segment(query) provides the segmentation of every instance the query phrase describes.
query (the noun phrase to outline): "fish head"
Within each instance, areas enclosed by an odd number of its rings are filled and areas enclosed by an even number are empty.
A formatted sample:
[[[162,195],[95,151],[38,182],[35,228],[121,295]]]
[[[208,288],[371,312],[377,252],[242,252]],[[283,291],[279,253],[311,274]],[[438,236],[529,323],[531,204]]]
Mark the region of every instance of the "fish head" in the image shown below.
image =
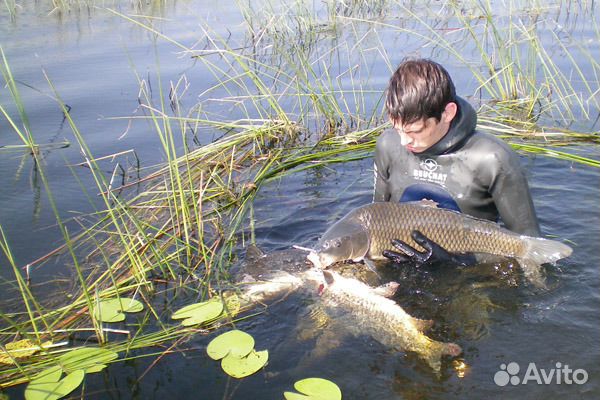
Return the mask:
[[[340,223],[341,221],[331,227],[323,236],[319,241],[315,249],[311,252],[307,258],[318,268],[323,269],[334,263],[339,261],[352,260],[357,261],[362,260],[369,250],[370,242],[368,232],[362,225],[355,223]]]

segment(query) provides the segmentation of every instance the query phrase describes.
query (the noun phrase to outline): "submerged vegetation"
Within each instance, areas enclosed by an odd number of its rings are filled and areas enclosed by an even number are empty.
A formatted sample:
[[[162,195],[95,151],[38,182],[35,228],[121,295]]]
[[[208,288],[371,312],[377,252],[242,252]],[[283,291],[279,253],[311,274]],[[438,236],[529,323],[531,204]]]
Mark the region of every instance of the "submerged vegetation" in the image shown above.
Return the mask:
[[[409,43],[405,55],[428,55],[451,61],[454,69],[467,71],[477,81],[468,98],[479,105],[479,128],[494,132],[522,152],[537,153],[600,168],[600,161],[577,153],[582,146],[596,146],[600,141],[597,123],[600,107],[600,65],[593,55],[596,48],[578,42],[565,26],[557,25],[565,6],[526,8],[513,1],[506,15],[495,15],[490,2],[446,2],[437,8],[418,12],[411,6],[391,0],[341,2],[330,0],[317,10],[302,1],[239,3],[246,33],[240,44],[218,34],[208,23],[199,21],[204,34],[192,47],[163,35],[152,18],[108,11],[170,43],[213,75],[214,85],[200,94],[198,105],[182,110],[181,96],[187,89],[185,82],[157,82],[158,94],[149,89],[150,82],[138,76],[140,109],[136,115],[119,117],[147,120],[159,137],[166,162],[139,180],[116,187],[93,153],[49,78],[48,83],[72,131],[74,140],[103,200],[104,209],[89,217],[77,234],[67,229],[56,207],[44,171],[13,73],[3,52],[0,67],[5,85],[18,112],[15,116],[0,104],[0,113],[34,160],[65,242],[55,253],[66,257],[77,282],[67,301],[56,306],[30,289],[25,270],[48,260],[49,256],[24,267],[15,263],[9,244],[10,233],[0,228],[0,246],[13,272],[20,303],[18,309],[1,309],[0,350],[11,360],[0,365],[0,388],[31,381],[39,372],[57,363],[61,355],[77,340],[93,340],[123,358],[169,354],[191,335],[204,334],[245,315],[225,315],[207,325],[175,324],[170,320],[174,310],[187,303],[221,296],[229,276],[229,268],[241,244],[253,239],[252,202],[264,184],[290,173],[370,157],[377,136],[387,125],[382,110],[382,92],[386,82],[375,82],[375,70],[384,68],[387,76],[399,60],[384,47],[390,35]],[[102,304],[122,304],[125,295],[141,302],[136,322],[117,330],[97,314]],[[18,339],[28,339],[39,351],[18,358],[9,349]],[[592,9],[590,16],[597,35],[593,42],[600,42],[600,28]],[[218,140],[206,141],[201,132],[220,133]],[[119,307],[110,311],[120,319],[127,310]],[[127,189],[143,185],[143,192],[129,195]],[[15,1],[8,1],[6,7],[16,9]],[[148,349],[161,345],[156,354]]]

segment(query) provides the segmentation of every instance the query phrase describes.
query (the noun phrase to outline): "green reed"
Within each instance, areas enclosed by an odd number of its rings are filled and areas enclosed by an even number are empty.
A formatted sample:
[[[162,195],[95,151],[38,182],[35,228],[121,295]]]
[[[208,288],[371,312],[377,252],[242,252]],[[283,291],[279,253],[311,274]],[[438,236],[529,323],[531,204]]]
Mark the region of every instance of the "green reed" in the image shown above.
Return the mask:
[[[500,28],[487,3],[471,3],[476,18],[468,19],[449,3],[450,17],[461,22],[461,37],[471,39],[483,58],[475,65],[457,51],[453,43],[410,7],[400,6],[401,11],[414,19],[416,28],[401,28],[385,21],[395,3],[356,1],[355,9],[335,7],[333,2],[327,3],[325,18],[317,16],[304,5],[292,15],[267,6],[260,14],[245,5],[240,5],[248,30],[247,42],[239,46],[219,36],[208,24],[202,23],[207,49],[199,51],[166,36],[144,19],[113,12],[194,57],[212,73],[215,83],[201,95],[199,104],[186,111],[178,106],[184,85],[162,82],[158,73],[158,93],[152,94],[146,81],[138,76],[142,115],[134,117],[146,120],[159,138],[166,162],[148,173],[140,182],[130,182],[123,187],[114,187],[66,109],[49,78],[48,83],[66,117],[104,205],[76,235],[67,231],[56,209],[42,168],[41,176],[66,243],[61,249],[69,254],[77,281],[70,303],[49,307],[32,293],[11,255],[8,236],[0,229],[2,250],[10,261],[25,313],[0,311],[3,322],[0,337],[33,336],[38,342],[89,332],[106,347],[125,353],[125,359],[141,355],[133,350],[142,350],[161,343],[180,343],[191,335],[207,331],[174,326],[157,306],[156,298],[163,295],[172,303],[181,292],[194,292],[200,299],[218,295],[233,258],[252,227],[251,203],[263,185],[282,176],[313,168],[371,157],[377,135],[386,127],[381,102],[383,89],[372,86],[367,63],[376,53],[392,72],[394,62],[377,34],[379,29],[393,29],[446,51],[472,71],[485,98],[480,109],[480,126],[501,136],[519,150],[599,167],[598,161],[563,151],[564,146],[598,143],[598,134],[544,127],[535,119],[540,112],[568,119],[578,115],[591,116],[588,107],[595,106],[593,82],[586,80],[587,99],[575,90],[551,59],[535,31],[515,21],[507,31]],[[120,340],[108,339],[106,327],[90,316],[90,310],[97,300],[133,293],[144,301],[146,312],[134,335]],[[7,61],[2,52],[2,73],[22,123],[18,124],[3,107],[0,111],[35,159],[35,141]],[[0,367],[0,386],[22,383],[53,360],[54,352],[41,354],[16,365]],[[195,147],[188,144],[190,126],[223,133],[221,139]],[[216,114],[211,107],[216,101],[232,103],[238,117],[234,119]],[[144,189],[139,195],[118,196],[119,191],[142,184]],[[342,61],[350,67],[334,75],[328,67],[332,61]],[[350,31],[350,43],[331,40]],[[171,287],[164,292],[158,290],[160,280]],[[598,65],[587,52],[593,70],[598,72]],[[581,68],[574,68],[578,77],[585,78]],[[225,97],[215,100],[213,94],[226,92]],[[361,47],[368,35],[370,49]],[[573,64],[576,58],[563,46]]]

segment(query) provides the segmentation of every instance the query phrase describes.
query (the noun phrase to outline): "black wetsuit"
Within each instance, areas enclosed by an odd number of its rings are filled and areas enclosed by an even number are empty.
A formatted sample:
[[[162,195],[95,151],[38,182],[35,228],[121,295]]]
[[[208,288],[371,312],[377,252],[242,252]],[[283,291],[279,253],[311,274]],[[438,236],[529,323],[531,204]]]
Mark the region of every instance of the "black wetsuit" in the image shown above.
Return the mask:
[[[540,230],[527,182],[521,167],[518,156],[506,143],[492,135],[476,131],[477,115],[471,105],[461,98],[457,98],[458,111],[447,134],[438,142],[422,153],[412,153],[401,145],[400,135],[393,129],[387,130],[378,138],[375,154],[375,184],[374,201],[416,201],[425,198],[434,200],[442,207],[454,209],[479,218],[495,221],[501,220],[510,231],[532,236],[540,236]]]

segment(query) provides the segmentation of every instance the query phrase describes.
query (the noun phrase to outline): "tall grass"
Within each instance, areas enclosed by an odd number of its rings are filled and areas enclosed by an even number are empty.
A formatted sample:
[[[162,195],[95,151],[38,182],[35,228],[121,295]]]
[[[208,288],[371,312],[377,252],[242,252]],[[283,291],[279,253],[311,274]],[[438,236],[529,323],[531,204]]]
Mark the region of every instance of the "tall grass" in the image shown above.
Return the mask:
[[[59,249],[67,253],[77,282],[70,303],[49,307],[29,289],[21,268],[14,263],[6,232],[0,229],[0,246],[12,268],[24,312],[0,312],[4,323],[0,335],[3,339],[21,336],[33,337],[40,343],[48,338],[57,340],[69,335],[90,335],[109,348],[127,352],[161,343],[177,342],[199,331],[172,325],[155,301],[158,280],[171,286],[165,295],[169,303],[177,303],[177,291],[192,292],[198,299],[217,295],[236,251],[253,225],[248,220],[253,199],[265,183],[296,171],[370,157],[377,135],[387,125],[381,102],[383,86],[372,82],[372,64],[385,64],[390,73],[397,60],[387,52],[379,32],[384,29],[413,39],[424,49],[431,45],[471,71],[478,84],[473,94],[481,97],[480,126],[505,138],[518,149],[600,167],[600,162],[573,153],[567,146],[598,142],[598,132],[575,133],[564,127],[545,127],[539,122],[560,119],[566,125],[574,118],[591,118],[598,107],[598,63],[583,45],[577,52],[585,55],[586,70],[594,74],[588,78],[570,46],[559,44],[583,85],[573,86],[569,75],[555,63],[536,30],[540,25],[510,13],[508,28],[493,16],[488,2],[468,2],[472,18],[467,18],[455,2],[447,2],[437,15],[460,24],[458,29],[444,34],[430,14],[422,15],[413,7],[390,1],[329,2],[317,13],[304,3],[286,4],[285,12],[269,3],[258,12],[248,4],[240,4],[248,32],[243,43],[234,43],[218,34],[206,23],[202,23],[202,51],[167,37],[144,18],[113,13],[178,47],[185,54],[193,57],[210,72],[215,83],[201,94],[199,103],[187,111],[178,106],[187,85],[180,82],[162,82],[158,73],[157,93],[150,92],[148,82],[139,77],[141,113],[133,118],[146,119],[160,140],[165,163],[138,181],[116,188],[89,147],[49,78],[48,83],[68,122],[104,206],[78,234],[69,233],[56,207],[42,166],[39,173],[66,244]],[[90,316],[90,310],[98,300],[127,294],[143,299],[147,312],[137,333],[127,340],[107,337],[107,328]],[[2,50],[1,71],[20,121],[0,106],[1,113],[37,163],[35,138],[8,63]],[[7,386],[25,381],[55,357],[51,351],[12,366],[0,367],[0,386]],[[391,10],[396,8],[413,24],[409,27],[394,23]],[[195,136],[199,128],[222,134],[216,141]],[[477,51],[473,59],[460,54],[457,42]],[[116,193],[143,184],[140,194],[120,196]],[[197,141],[195,146],[188,141],[191,133]],[[223,114],[223,103],[232,114]]]

